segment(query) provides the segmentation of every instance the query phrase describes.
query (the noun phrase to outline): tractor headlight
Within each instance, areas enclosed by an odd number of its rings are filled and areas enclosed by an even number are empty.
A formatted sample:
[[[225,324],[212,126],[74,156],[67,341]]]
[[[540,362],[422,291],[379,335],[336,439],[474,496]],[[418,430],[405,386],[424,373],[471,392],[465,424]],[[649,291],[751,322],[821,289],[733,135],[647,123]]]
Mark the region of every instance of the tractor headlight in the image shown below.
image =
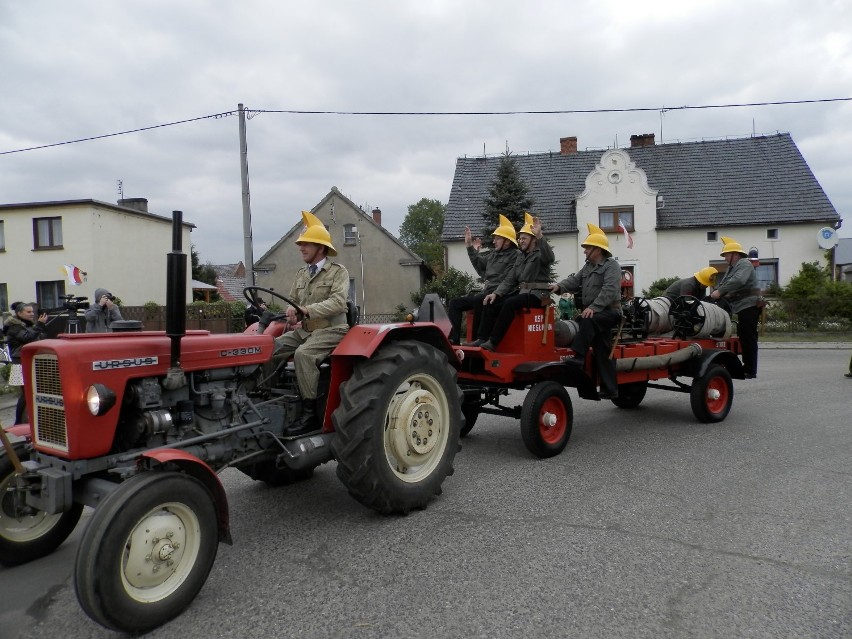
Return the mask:
[[[88,408],[92,415],[98,416],[104,414],[114,406],[116,402],[116,395],[111,389],[100,383],[90,386],[87,391],[86,398]]]

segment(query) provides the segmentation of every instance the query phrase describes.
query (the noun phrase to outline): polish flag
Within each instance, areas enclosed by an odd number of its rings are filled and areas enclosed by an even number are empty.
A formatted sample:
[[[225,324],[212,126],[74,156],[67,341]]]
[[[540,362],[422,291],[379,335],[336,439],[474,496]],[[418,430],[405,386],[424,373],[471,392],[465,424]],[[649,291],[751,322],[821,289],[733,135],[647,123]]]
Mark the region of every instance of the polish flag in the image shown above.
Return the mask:
[[[633,248],[633,240],[623,222],[619,222],[619,225],[626,238],[626,246],[629,250]]]
[[[83,282],[83,277],[84,273],[77,267],[73,265],[65,264],[63,266],[69,284],[73,286],[80,286]]]

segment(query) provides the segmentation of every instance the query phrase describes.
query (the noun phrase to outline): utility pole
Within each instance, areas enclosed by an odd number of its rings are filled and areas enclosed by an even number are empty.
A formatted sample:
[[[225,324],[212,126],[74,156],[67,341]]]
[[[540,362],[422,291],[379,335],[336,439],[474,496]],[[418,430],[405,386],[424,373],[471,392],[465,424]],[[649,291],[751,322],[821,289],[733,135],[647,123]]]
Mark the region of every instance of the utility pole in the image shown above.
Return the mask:
[[[240,162],[241,174],[244,242],[244,262],[246,273],[246,286],[255,286],[253,258],[253,253],[251,223],[250,198],[247,155],[246,126],[246,120],[244,104],[238,103],[239,121]]]

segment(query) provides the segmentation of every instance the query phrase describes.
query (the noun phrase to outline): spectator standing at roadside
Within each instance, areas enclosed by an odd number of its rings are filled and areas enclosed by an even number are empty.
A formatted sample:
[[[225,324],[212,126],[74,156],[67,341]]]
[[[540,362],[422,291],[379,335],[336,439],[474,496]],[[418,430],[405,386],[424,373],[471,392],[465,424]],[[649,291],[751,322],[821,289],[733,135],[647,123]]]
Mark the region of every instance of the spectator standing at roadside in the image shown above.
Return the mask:
[[[480,254],[481,242],[479,238],[472,240],[470,228],[466,227],[464,233],[465,244],[470,261],[476,271],[484,281],[482,292],[477,294],[459,297],[450,301],[448,313],[452,328],[448,337],[451,343],[458,344],[462,313],[468,310],[473,310],[473,325],[471,333],[477,339],[484,298],[494,291],[513,267],[518,254],[516,231],[507,217],[499,214],[499,225],[492,233],[493,250]]]
[[[710,295],[712,300],[721,300],[730,305],[731,313],[737,315],[737,333],[740,339],[745,376],[748,379],[756,378],[758,357],[758,325],[761,309],[759,305],[760,296],[755,269],[748,257],[741,244],[729,237],[722,237],[723,247],[721,255],[729,267],[720,279],[716,288]]]
[[[94,301],[86,311],[84,315],[86,322],[86,333],[100,333],[109,332],[111,324],[116,321],[123,320],[118,307],[115,303],[115,298],[107,289],[101,288],[95,289]]]
[[[12,361],[12,368],[9,381],[10,386],[23,387],[23,372],[21,362],[21,349],[27,344],[47,337],[45,327],[48,317],[47,313],[42,313],[36,321],[34,305],[16,301],[9,309],[14,313],[5,321],[4,328]],[[23,423],[26,412],[26,396],[22,387],[16,408],[15,424]]]

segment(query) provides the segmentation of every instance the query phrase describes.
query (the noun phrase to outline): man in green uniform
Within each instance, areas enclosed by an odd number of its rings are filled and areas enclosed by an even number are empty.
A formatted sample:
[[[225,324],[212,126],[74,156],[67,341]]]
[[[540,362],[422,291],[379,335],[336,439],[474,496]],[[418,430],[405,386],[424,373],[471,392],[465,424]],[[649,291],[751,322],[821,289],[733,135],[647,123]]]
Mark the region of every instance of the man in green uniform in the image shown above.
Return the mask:
[[[346,312],[349,275],[345,267],[328,259],[337,255],[328,231],[319,219],[308,211],[302,211],[305,228],[296,241],[306,266],[299,270],[288,297],[298,305],[286,310],[288,321],[297,327],[275,339],[273,363],[279,364],[293,357],[298,385],[302,400],[302,417],[285,431],[286,436],[300,435],[322,427],[317,421],[317,401],[320,363],[327,358],[348,331]]]

